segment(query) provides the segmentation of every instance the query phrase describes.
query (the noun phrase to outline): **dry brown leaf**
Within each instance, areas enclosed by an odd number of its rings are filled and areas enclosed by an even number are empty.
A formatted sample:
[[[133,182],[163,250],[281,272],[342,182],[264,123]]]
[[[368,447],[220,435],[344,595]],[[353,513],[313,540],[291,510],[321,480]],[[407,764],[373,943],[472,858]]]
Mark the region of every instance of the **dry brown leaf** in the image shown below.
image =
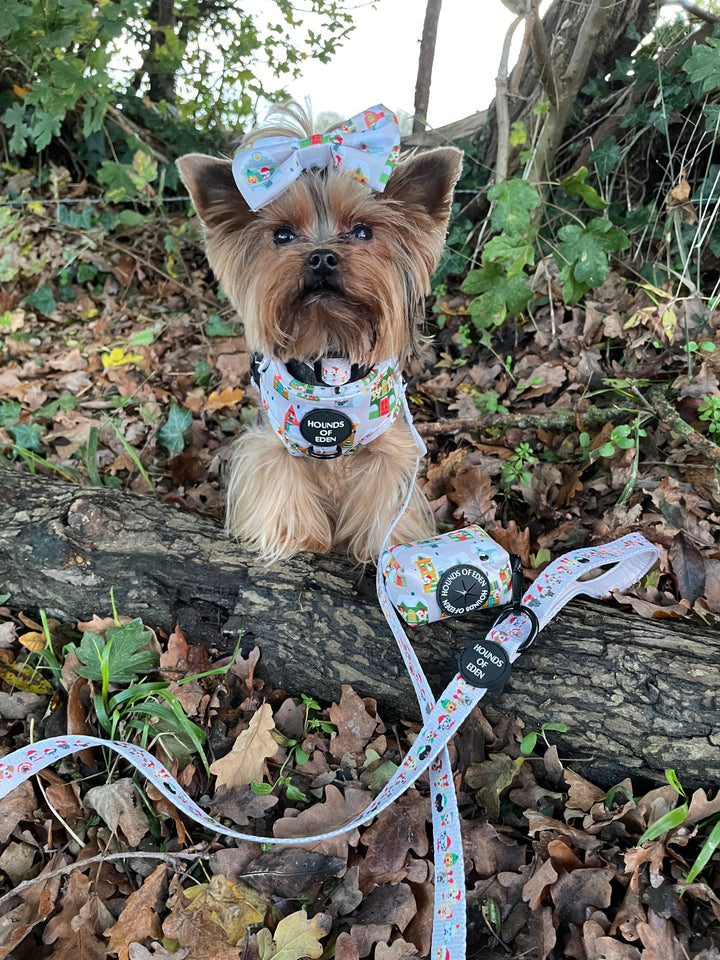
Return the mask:
[[[469,787],[476,791],[477,802],[485,808],[488,818],[492,821],[498,821],[500,812],[500,796],[503,791],[512,784],[518,774],[523,760],[515,761],[505,754],[492,754],[487,760],[480,763],[469,765],[465,775],[465,780]]]
[[[558,874],[553,865],[551,860],[548,859],[542,863],[532,876],[524,885],[522,891],[523,898],[529,905],[531,910],[537,910],[549,890],[558,878]]]
[[[351,935],[347,932],[343,932],[338,935],[335,946],[335,960],[360,960],[357,948]]]
[[[35,926],[46,920],[54,911],[57,897],[62,881],[62,876],[56,876],[44,881],[40,879],[23,892],[17,905],[10,904],[8,909],[0,917],[0,960],[4,960],[11,957],[13,953]],[[48,874],[66,864],[65,858],[56,854],[49,861],[40,875]]]
[[[651,908],[648,912],[648,921],[639,923],[637,927],[639,936],[644,948],[644,956],[650,957],[654,960],[685,960],[687,954],[677,936],[671,920],[657,914]]]
[[[266,899],[246,884],[232,882],[222,875],[214,875],[208,884],[195,885],[183,890],[175,879],[171,883],[171,915],[163,921],[163,934],[179,941],[181,946],[190,948],[194,960],[237,960],[238,952],[236,946],[246,934],[248,925],[261,923],[269,905]]]
[[[106,785],[91,788],[85,795],[85,803],[98,814],[114,833],[121,829],[131,848],[136,848],[149,829],[149,823],[147,817],[139,805],[139,800],[134,783],[131,778],[123,778]]]
[[[596,803],[605,800],[606,792],[588,781],[578,773],[569,768],[564,771],[565,780],[568,785],[568,797],[566,805],[567,810],[576,810],[588,813]]]
[[[304,957],[319,958],[323,953],[324,947],[320,942],[330,931],[332,921],[329,915],[317,912],[310,920],[303,909],[285,917],[279,922],[273,935],[266,927],[257,933],[257,942],[261,960],[299,960]]]
[[[482,525],[492,521],[495,517],[497,510],[497,505],[493,499],[495,491],[488,476],[484,475],[480,467],[466,464],[458,469],[453,479],[452,486],[448,494],[450,498],[457,506],[453,516],[457,519],[462,520],[466,524],[478,523]]]
[[[492,538],[498,543],[509,553],[514,553],[519,555],[524,568],[529,568],[531,563],[530,554],[530,528],[520,529],[515,522],[511,520],[504,527],[496,527],[489,531]]]
[[[286,816],[274,824],[273,832],[277,838],[292,838],[322,834],[338,829],[352,820],[365,809],[370,800],[370,795],[362,790],[347,790],[344,795],[331,783],[325,789],[325,801],[310,807],[296,816]],[[355,829],[332,839],[309,843],[306,848],[329,855],[347,859],[347,845],[356,847],[359,839],[359,831]]]
[[[0,843],[6,843],[17,826],[22,820],[33,821],[33,811],[38,808],[33,785],[28,779],[19,783],[17,787],[6,796],[0,800]]]
[[[422,796],[412,787],[404,793],[398,800],[380,814],[374,824],[363,832],[360,840],[368,848],[362,869],[372,876],[375,884],[380,885],[385,882],[385,874],[394,874],[401,870],[406,863],[411,849],[421,858],[428,854],[429,846],[426,824],[431,815],[427,799]]]
[[[343,684],[340,704],[332,704],[329,711],[329,718],[331,723],[337,726],[337,734],[333,735],[330,744],[330,752],[335,759],[340,760],[346,754],[353,754],[360,753],[373,735],[377,726],[377,717],[369,714],[364,702],[353,690],[351,686]]]
[[[500,872],[517,870],[525,861],[525,851],[516,840],[497,831],[495,827],[484,819],[461,820],[464,854],[467,866],[472,863],[475,870],[481,878],[488,878]]]
[[[587,912],[590,907],[605,909],[610,905],[612,897],[611,882],[617,871],[613,866],[605,868],[588,868],[576,869],[569,873],[560,873],[557,881],[552,885],[550,893],[558,916],[562,922],[581,924],[587,916]]]
[[[144,881],[141,887],[129,896],[117,922],[105,931],[104,936],[109,937],[108,952],[118,954],[118,960],[129,960],[129,945],[133,942],[141,942],[148,938],[158,940],[163,936],[160,915],[165,903],[165,898],[168,867],[162,863]]]
[[[251,718],[248,728],[237,737],[230,753],[216,761],[210,766],[210,770],[217,778],[217,786],[233,789],[249,784],[254,781],[261,782],[264,776],[267,759],[274,756],[278,750],[278,745],[271,735],[275,729],[271,705],[264,702]]]
[[[706,574],[703,556],[693,542],[684,532],[680,531],[673,538],[668,549],[668,557],[672,565],[673,572],[677,580],[680,596],[692,606],[698,598],[704,595]]]
[[[53,947],[52,955],[60,960],[76,960],[80,956],[84,960],[105,960],[107,954],[104,942],[100,938],[102,931],[112,920],[112,916],[92,888],[91,880],[79,870],[74,870],[70,876],[67,889],[62,899],[61,911],[49,920],[43,932],[43,943]]]
[[[213,412],[227,407],[234,408],[240,404],[245,394],[244,390],[240,388],[228,388],[211,392],[204,405],[205,412]]]

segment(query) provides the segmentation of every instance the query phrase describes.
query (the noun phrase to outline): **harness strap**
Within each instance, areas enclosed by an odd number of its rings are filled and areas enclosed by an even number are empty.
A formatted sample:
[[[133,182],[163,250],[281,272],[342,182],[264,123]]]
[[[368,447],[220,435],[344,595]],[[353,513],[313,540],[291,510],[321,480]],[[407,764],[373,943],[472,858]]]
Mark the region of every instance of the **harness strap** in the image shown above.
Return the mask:
[[[367,369],[340,359],[326,358],[315,361],[312,365],[289,360],[288,365],[255,352],[251,359],[251,375],[259,393],[263,408],[273,429],[292,455],[328,459],[348,454],[374,441],[391,426],[401,411],[404,382],[396,360],[388,360]]]

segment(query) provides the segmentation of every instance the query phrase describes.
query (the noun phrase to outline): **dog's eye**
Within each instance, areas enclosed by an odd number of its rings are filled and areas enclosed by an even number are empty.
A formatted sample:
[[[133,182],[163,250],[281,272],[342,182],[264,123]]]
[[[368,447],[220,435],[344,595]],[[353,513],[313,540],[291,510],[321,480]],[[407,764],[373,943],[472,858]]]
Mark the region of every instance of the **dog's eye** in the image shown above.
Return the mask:
[[[281,245],[289,243],[298,237],[291,227],[285,225],[275,229],[273,236],[274,243],[277,245]]]
[[[372,230],[368,225],[361,223],[353,225],[350,231],[350,234],[357,239],[362,240],[370,240],[374,234]]]

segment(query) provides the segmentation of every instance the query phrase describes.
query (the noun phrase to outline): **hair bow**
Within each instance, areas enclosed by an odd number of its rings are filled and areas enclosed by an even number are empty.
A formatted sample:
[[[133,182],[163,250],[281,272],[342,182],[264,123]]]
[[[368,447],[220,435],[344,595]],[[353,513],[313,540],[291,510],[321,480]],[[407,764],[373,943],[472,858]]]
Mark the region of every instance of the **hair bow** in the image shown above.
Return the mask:
[[[232,167],[234,179],[240,192],[252,210],[256,210],[270,202],[287,188],[303,171],[315,166],[322,168],[333,166],[341,168],[379,192],[383,190],[400,153],[400,134],[396,115],[382,105],[376,105],[345,121],[336,129],[328,133],[313,135],[304,139],[280,136],[260,138],[236,152]]]

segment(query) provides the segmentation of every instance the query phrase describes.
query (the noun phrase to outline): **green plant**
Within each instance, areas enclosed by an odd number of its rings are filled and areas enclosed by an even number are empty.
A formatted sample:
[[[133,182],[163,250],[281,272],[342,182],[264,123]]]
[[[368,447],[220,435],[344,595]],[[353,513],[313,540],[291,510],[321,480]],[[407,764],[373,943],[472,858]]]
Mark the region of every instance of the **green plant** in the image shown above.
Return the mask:
[[[720,396],[704,394],[698,407],[699,419],[708,423],[708,430],[714,439],[720,439]]]
[[[486,391],[473,393],[473,399],[476,409],[485,414],[503,414],[508,412],[508,408],[499,402],[499,394],[494,390],[491,389]]]
[[[494,203],[490,219],[491,230],[497,234],[484,246],[480,268],[469,271],[461,287],[463,292],[476,295],[468,307],[473,328],[468,324],[461,326],[461,333],[467,342],[475,339],[488,346],[491,331],[505,321],[506,317],[519,315],[527,306],[532,295],[525,268],[534,264],[537,229],[530,213],[541,205],[540,195],[526,180],[512,179],[496,185],[488,191],[488,199]]]
[[[305,708],[302,735],[301,739],[283,738],[283,744],[288,750],[287,756],[273,783],[261,783],[254,781],[250,784],[252,791],[258,795],[267,795],[277,788],[285,788],[287,799],[293,801],[309,802],[309,798],[292,783],[290,776],[285,775],[284,770],[292,760],[298,767],[304,765],[308,761],[309,756],[302,747],[302,743],[313,733],[320,731],[329,734],[335,731],[335,726],[321,718],[322,709],[319,703],[309,696],[301,695],[301,701]]]
[[[5,79],[0,94],[0,121],[7,131],[6,148],[12,158],[51,147],[72,144],[73,161],[97,176],[115,200],[134,199],[155,177],[157,156],[137,152],[142,146],[134,130],[144,127],[180,154],[198,145],[201,130],[208,142],[219,139],[214,132],[249,117],[260,94],[272,100],[281,84],[297,75],[307,58],[328,60],[353,28],[350,11],[341,0],[313,0],[300,19],[293,3],[276,0],[259,13],[228,4],[205,4],[197,0],[179,0],[166,6],[140,0],[88,3],[84,0],[5,0],[0,28],[0,51]],[[270,78],[264,86],[257,78],[258,73]],[[176,183],[174,170],[167,166],[167,175]]]
[[[609,458],[615,456],[619,451],[634,448],[636,444],[636,428],[641,436],[646,436],[646,431],[635,426],[637,419],[631,424],[622,424],[614,427],[608,440],[594,450],[590,450],[591,436],[585,432],[580,433],[579,441],[583,456],[590,464],[601,458]]]
[[[546,735],[546,731],[553,731],[563,733],[567,732],[567,725],[555,722],[548,722],[541,725],[540,732],[531,731],[522,738],[520,745],[520,751],[523,756],[527,757],[531,755],[536,747],[539,737],[541,737],[548,749],[551,745]]]
[[[528,443],[524,442],[515,447],[514,451],[503,465],[501,474],[501,478],[507,492],[514,483],[518,483],[526,488],[531,483],[531,473],[525,468],[537,462],[537,458],[533,454],[532,449]]]
[[[648,827],[636,842],[638,846],[656,839],[676,829],[684,824],[689,814],[689,801],[687,795],[679,781],[673,769],[666,769],[665,774],[668,782],[683,800],[679,805],[666,813]],[[699,825],[699,829],[712,825],[712,829],[703,842],[701,848],[690,869],[685,879],[686,884],[693,883],[702,870],[706,867],[713,855],[720,845],[720,815],[715,814]]]

